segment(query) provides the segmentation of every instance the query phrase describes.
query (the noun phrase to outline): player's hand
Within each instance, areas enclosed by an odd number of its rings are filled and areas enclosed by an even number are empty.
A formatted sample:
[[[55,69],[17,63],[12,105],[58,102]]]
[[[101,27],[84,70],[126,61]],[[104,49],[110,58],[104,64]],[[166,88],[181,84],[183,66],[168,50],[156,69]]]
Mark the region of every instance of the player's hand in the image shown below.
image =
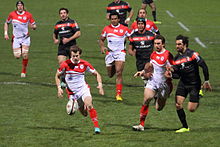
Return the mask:
[[[98,85],[97,88],[99,89],[99,93],[100,95],[104,95],[104,90],[102,86],[103,85]]]
[[[206,91],[212,91],[212,88],[210,83],[208,82],[210,81],[205,81],[202,86],[202,90],[203,89]]]
[[[61,87],[58,87],[58,91],[57,95],[58,93],[58,98],[63,98],[63,91]]]
[[[4,35],[5,40],[9,40],[9,36],[8,35]]]
[[[139,71],[134,74],[134,78],[137,78],[139,76],[143,76],[144,72],[145,71]]]
[[[136,49],[132,50],[128,50],[129,55],[134,56],[136,55]]]
[[[152,72],[148,72],[144,74],[144,78],[150,79],[153,75],[153,73]]]
[[[69,42],[70,41],[69,38],[63,38],[62,40],[63,44],[65,44]]]
[[[106,47],[102,47],[101,49],[101,53],[104,54],[106,54],[104,53],[108,50],[107,49]]]
[[[129,16],[125,21],[126,24],[129,24],[130,20]]]
[[[58,38],[57,40],[56,38],[54,41],[54,44],[58,44],[59,42]]]

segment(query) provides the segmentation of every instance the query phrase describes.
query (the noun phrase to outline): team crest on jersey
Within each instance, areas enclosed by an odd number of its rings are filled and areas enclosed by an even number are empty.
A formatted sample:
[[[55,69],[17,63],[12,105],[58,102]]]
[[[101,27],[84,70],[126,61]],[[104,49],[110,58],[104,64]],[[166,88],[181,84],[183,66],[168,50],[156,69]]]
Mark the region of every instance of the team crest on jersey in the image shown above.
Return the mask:
[[[28,18],[25,16],[24,15],[23,20],[26,20]]]
[[[84,69],[84,65],[80,65],[80,69]]]
[[[145,41],[142,41],[140,42],[142,46],[145,45]]]
[[[150,24],[149,26],[147,23],[146,28],[150,28]]]
[[[66,29],[64,27],[60,27],[62,28],[60,29],[64,31]]]
[[[123,30],[121,28],[119,32],[122,33],[123,33]]]

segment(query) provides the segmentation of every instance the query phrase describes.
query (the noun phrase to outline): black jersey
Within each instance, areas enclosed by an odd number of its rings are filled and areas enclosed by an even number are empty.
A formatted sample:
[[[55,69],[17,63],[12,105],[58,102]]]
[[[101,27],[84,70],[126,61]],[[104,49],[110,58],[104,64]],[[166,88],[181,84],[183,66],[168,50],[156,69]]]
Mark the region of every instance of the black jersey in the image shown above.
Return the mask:
[[[111,13],[116,12],[119,14],[120,18],[120,22],[121,24],[125,24],[125,21],[127,16],[127,12],[130,12],[132,9],[129,4],[129,3],[122,1],[118,2],[120,3],[116,3],[114,2],[110,3],[106,9],[107,9],[107,13]]]
[[[65,21],[61,21],[57,22],[54,28],[54,33],[56,36],[57,39],[59,35],[60,41],[60,45],[63,45],[62,39],[63,37],[68,38],[69,38],[75,34],[76,32],[80,30],[80,29],[77,23],[75,23],[77,22],[73,20],[69,18]],[[76,44],[76,40],[74,40],[76,39],[72,40],[66,44],[64,45],[67,46],[71,46]]]
[[[192,50],[187,48],[185,52],[182,54],[178,53],[174,59],[174,68],[175,72],[173,73],[173,77],[176,78],[180,78],[181,81],[186,85],[190,85],[201,84],[201,81],[199,73],[199,66],[203,68],[203,72],[205,81],[209,80],[209,77],[208,68],[205,62],[198,53]]]
[[[130,41],[130,45],[132,45],[134,50],[135,48],[136,50],[136,59],[139,60],[148,60],[149,63],[150,59],[150,56],[153,51],[154,38],[154,34],[152,32],[148,31],[146,31],[146,32],[142,34],[138,32],[134,32],[130,37],[129,39]]]

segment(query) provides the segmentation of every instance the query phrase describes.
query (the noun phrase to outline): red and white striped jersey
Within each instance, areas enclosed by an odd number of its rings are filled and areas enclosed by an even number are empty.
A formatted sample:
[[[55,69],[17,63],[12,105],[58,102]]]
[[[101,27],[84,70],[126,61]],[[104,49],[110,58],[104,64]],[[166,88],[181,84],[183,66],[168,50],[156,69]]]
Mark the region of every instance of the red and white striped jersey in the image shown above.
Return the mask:
[[[69,89],[73,92],[76,93],[80,91],[85,86],[87,86],[85,79],[85,73],[86,71],[92,73],[96,72],[92,65],[88,62],[84,60],[80,59],[78,63],[76,64],[73,63],[71,59],[69,59],[61,63],[60,67],[58,70],[58,72],[62,73],[63,71],[65,75],[65,79]]]
[[[157,26],[155,25],[153,21],[146,19],[145,18],[146,22],[146,30],[152,32],[153,33],[157,33],[159,31]],[[138,30],[137,21],[133,22],[130,29],[131,29],[131,32],[137,32]]]
[[[12,23],[13,27],[13,35],[15,38],[24,37],[28,35],[28,26],[29,22],[31,24],[35,24],[35,20],[33,19],[32,14],[26,11],[24,11],[21,13],[20,13],[17,11],[12,11],[9,15],[6,21],[8,24],[11,23]]]
[[[112,51],[120,51],[125,49],[125,43],[124,45],[125,39],[125,38],[130,36],[130,32],[128,28],[128,27],[125,26],[121,24],[117,25],[119,26],[114,26],[111,24],[107,26],[103,29],[101,36],[104,37],[108,38],[107,39],[108,45],[107,45],[111,52]]]
[[[165,51],[159,52],[155,51],[152,53],[150,59],[151,57],[150,63],[154,64],[153,65],[153,69],[154,69],[152,78],[156,81],[160,82],[164,82],[166,79],[164,75],[164,74],[166,70],[166,66],[168,65],[172,65],[173,63],[173,55],[167,50],[163,50]]]

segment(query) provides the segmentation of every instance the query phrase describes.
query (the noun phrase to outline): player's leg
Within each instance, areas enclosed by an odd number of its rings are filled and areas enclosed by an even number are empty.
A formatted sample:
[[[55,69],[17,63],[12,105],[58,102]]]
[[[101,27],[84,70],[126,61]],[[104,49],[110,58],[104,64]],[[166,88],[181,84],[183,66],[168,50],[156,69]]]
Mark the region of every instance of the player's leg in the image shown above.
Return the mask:
[[[153,19],[155,24],[161,24],[161,22],[159,21],[157,21],[156,6],[155,3],[153,1],[148,5],[151,7]]]
[[[22,66],[21,77],[26,77],[27,68],[28,64],[28,58],[29,46],[23,45],[22,46],[22,58],[23,56],[22,62]]]
[[[149,110],[149,106],[150,102],[153,98],[155,95],[155,91],[149,88],[145,88],[144,93],[144,99],[143,104],[140,110],[140,121],[139,125],[137,125],[133,126],[133,130],[136,131],[144,131],[145,120],[148,114]]]
[[[112,65],[106,66],[108,76],[110,77],[108,78],[112,78],[115,74],[116,73],[115,66],[113,63]]]
[[[91,119],[94,125],[95,133],[98,134],[101,132],[100,129],[98,121],[98,118],[96,109],[93,107],[92,102],[92,97],[90,96],[85,96],[87,97],[83,97],[83,100],[85,105],[85,109],[87,109],[89,113]]]
[[[124,65],[124,61],[115,61],[116,78],[116,100],[121,101],[123,100],[121,96],[122,92],[123,84],[122,85],[123,80],[122,73],[123,73]]]
[[[166,103],[166,101],[169,96],[171,92],[171,89],[172,87],[166,83],[163,84],[162,83],[160,87],[157,95],[158,95],[156,102],[156,109],[159,111],[161,111],[164,107]]]
[[[142,0],[141,8],[145,9],[146,11],[147,4],[147,0]]]
[[[183,84],[181,80],[180,80],[177,87],[175,99],[176,105],[176,111],[179,119],[182,125],[182,129],[181,127],[180,129],[176,131],[176,133],[187,132],[189,131],[188,125],[186,120],[186,116],[185,112],[183,108],[183,104],[185,100],[186,96],[187,98],[188,91],[184,84]]]
[[[189,94],[190,96],[188,105],[188,109],[190,112],[194,112],[199,106],[199,102],[200,98],[199,93],[200,89],[200,85],[198,83],[198,85],[191,88]]]

